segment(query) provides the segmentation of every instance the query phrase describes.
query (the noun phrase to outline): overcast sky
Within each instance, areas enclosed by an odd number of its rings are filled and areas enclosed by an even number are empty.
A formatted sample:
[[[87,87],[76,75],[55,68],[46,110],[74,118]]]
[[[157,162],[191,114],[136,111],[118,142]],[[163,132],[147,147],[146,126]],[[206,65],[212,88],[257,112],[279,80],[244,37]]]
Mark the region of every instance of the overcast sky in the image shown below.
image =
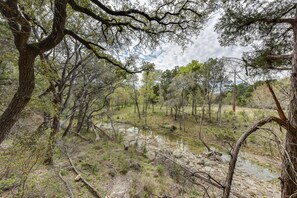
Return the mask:
[[[188,45],[184,52],[183,49],[177,45],[171,44],[167,44],[161,45],[161,47],[152,54],[143,55],[142,59],[143,58],[151,62],[155,63],[157,69],[165,70],[166,69],[171,69],[175,66],[181,66],[186,65],[193,60],[197,60],[201,62],[205,61],[209,58],[219,58],[224,56],[227,57],[234,57],[241,58],[242,52],[246,50],[241,47],[237,46],[227,47],[221,47],[218,41],[218,36],[214,30],[214,25],[216,24],[218,17],[215,17],[206,24],[207,26],[202,30],[197,38],[192,38],[192,44]]]

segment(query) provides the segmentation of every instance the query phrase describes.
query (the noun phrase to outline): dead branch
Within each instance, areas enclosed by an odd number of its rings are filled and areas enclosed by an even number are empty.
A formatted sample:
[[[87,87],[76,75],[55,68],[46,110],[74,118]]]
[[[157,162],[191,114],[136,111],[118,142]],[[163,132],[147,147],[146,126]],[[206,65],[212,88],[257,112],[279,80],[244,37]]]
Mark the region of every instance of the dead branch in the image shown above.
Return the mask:
[[[110,121],[114,135],[114,137],[118,137],[116,136],[118,135],[116,129],[115,131],[113,120],[111,116],[107,113],[108,114],[106,114],[108,118]]]
[[[89,142],[93,142],[93,141],[85,137],[78,133],[74,132],[73,132],[75,135],[79,137],[85,141]]]
[[[204,194],[203,197],[205,197],[205,194],[208,198],[212,198],[211,197],[208,192],[208,187],[206,187],[202,184],[197,182],[193,179],[190,178],[192,177],[187,177],[184,181],[184,186],[186,182],[186,181],[191,179],[190,183],[191,181],[191,183],[196,185],[200,187],[204,190]]]
[[[109,136],[104,130],[92,123],[94,130],[100,131],[102,134],[108,138],[108,140],[111,140],[109,141],[113,140],[112,137]]]
[[[95,136],[95,141],[99,141],[100,139],[100,137],[97,130],[95,128],[93,123],[91,123],[91,127],[93,132],[94,132]]]
[[[287,119],[279,102],[275,94],[275,93],[272,88],[269,81],[266,81],[266,83],[271,94],[273,98],[277,108],[277,111],[281,120],[286,121],[287,121]]]
[[[162,153],[155,151],[156,155],[160,155],[181,168],[190,175],[185,178],[186,180],[192,178],[192,183],[201,187],[201,183],[198,183],[193,180],[193,178],[195,178],[201,181],[209,184],[219,189],[224,190],[225,188],[225,186],[218,181],[209,174],[205,172],[201,171],[197,171],[189,170],[190,169],[184,166],[185,165],[180,164],[174,160],[167,156]],[[236,192],[232,191],[232,194],[237,197],[240,198],[246,198],[246,197]]]
[[[293,58],[293,54],[285,54],[281,55],[268,55],[267,59],[268,57],[269,59],[274,61],[277,60],[287,60],[285,59],[291,60]]]
[[[71,198],[74,198],[75,197],[71,188],[70,187],[69,183],[65,180],[64,179],[61,174],[61,171],[59,171],[58,174],[59,177],[66,187],[68,191],[68,195],[69,194]]]
[[[68,159],[73,171],[79,176],[79,180],[80,180],[86,185],[89,190],[95,197],[100,198],[101,198],[101,197],[95,188],[87,181],[80,175],[78,170],[77,169],[74,165],[74,164],[67,151],[65,151],[65,153]]]
[[[234,173],[239,152],[242,145],[249,136],[256,131],[261,127],[264,125],[273,121],[279,124],[283,127],[285,128],[289,128],[287,123],[282,120],[278,118],[272,116],[261,120],[255,124],[251,127],[244,133],[242,135],[236,143],[233,150],[229,164],[229,167],[227,176],[225,182],[225,186],[222,198],[228,198],[230,194],[231,190],[231,187]]]
[[[194,177],[198,178],[203,181],[208,183],[218,188],[223,188],[224,186],[219,182],[207,173],[200,171],[198,171],[194,172],[190,170],[186,167],[180,164],[174,160],[167,156],[157,151],[156,152],[157,154],[162,156],[168,160],[182,168],[183,170],[189,173],[190,173],[191,176]],[[202,173],[206,175],[207,177],[201,175],[198,173]]]

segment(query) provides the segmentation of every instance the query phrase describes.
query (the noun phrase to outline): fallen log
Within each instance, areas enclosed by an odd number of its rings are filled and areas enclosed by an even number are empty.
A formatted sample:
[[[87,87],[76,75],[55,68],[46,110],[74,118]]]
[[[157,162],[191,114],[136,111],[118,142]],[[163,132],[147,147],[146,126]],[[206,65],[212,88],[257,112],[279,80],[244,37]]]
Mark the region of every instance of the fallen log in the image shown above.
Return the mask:
[[[73,171],[78,175],[76,176],[79,176],[78,180],[81,180],[87,187],[90,192],[97,198],[101,198],[101,197],[98,191],[87,181],[85,181],[87,180],[83,178],[77,169],[74,165],[74,164],[67,151],[65,151],[65,153],[71,166]]]
[[[58,174],[59,177],[66,187],[69,193],[68,193],[71,198],[74,198],[75,197],[73,192],[71,188],[70,187],[69,183],[65,180],[61,174],[61,171],[59,171]]]

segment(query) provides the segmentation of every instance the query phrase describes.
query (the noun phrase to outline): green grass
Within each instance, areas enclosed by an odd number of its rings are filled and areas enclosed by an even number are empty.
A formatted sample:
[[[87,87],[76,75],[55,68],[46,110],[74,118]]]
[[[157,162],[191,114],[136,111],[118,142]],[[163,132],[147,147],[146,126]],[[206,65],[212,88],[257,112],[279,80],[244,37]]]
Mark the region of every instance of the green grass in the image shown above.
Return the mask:
[[[123,145],[117,141],[110,141],[101,137],[100,141],[93,143],[87,142],[75,136],[70,136],[65,139],[68,152],[71,157],[74,164],[79,171],[81,176],[91,183],[102,196],[108,196],[107,191],[116,177],[128,177],[129,172],[133,172],[133,181],[136,189],[131,188],[131,193],[141,192],[141,197],[148,196],[152,194],[161,196],[164,193],[170,194],[170,188],[175,182],[171,177],[162,177],[166,175],[166,170],[161,167],[150,164],[148,159],[144,157],[141,153],[138,153],[134,147],[129,147],[128,151],[125,151]],[[55,149],[54,162],[56,167],[50,167],[42,165],[42,160],[38,161],[36,165],[31,171],[27,170],[27,166],[34,162],[28,161],[36,159],[29,156],[33,154],[29,151],[25,152],[21,152],[24,148],[19,145],[15,145],[4,152],[0,151],[0,175],[2,178],[0,181],[0,197],[12,197],[17,193],[24,193],[24,196],[31,196],[36,197],[39,192],[48,197],[67,197],[68,195],[65,186],[58,176],[59,171],[62,176],[68,182],[76,196],[81,197],[91,197],[90,193],[86,187],[84,187],[80,181],[75,181],[76,174],[69,168],[69,162],[65,155],[57,148]],[[21,190],[18,186],[12,191],[8,190],[13,186],[19,184],[24,174],[30,175],[25,185],[25,190]],[[84,136],[94,139],[94,134],[84,132]],[[8,168],[9,172],[6,174],[5,170]],[[7,175],[3,177],[2,173]]]

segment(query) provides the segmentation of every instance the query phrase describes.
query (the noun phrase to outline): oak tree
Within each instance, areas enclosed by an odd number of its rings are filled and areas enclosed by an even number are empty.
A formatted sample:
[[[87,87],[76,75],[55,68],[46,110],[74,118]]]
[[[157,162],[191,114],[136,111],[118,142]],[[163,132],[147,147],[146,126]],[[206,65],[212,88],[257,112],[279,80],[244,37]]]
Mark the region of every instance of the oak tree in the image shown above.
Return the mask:
[[[70,0],[49,0],[45,1],[41,0],[34,1],[14,0],[0,0],[0,7],[1,19],[5,20],[9,26],[14,38],[14,43],[18,53],[19,86],[12,100],[0,118],[0,144],[4,140],[6,136],[19,117],[21,112],[29,102],[33,92],[35,84],[34,64],[36,59],[55,47],[62,41],[65,36],[69,36],[77,40],[94,53],[97,58],[106,60],[116,66],[128,71],[124,64],[112,55],[117,54],[133,47],[139,48],[141,46],[153,48],[162,41],[172,41],[184,44],[188,35],[193,34],[197,34],[202,24],[210,13],[211,6],[208,1],[168,0],[151,2],[149,6],[143,5],[136,1],[120,1],[86,0],[82,1]],[[89,39],[89,36],[97,35],[97,40]]]

